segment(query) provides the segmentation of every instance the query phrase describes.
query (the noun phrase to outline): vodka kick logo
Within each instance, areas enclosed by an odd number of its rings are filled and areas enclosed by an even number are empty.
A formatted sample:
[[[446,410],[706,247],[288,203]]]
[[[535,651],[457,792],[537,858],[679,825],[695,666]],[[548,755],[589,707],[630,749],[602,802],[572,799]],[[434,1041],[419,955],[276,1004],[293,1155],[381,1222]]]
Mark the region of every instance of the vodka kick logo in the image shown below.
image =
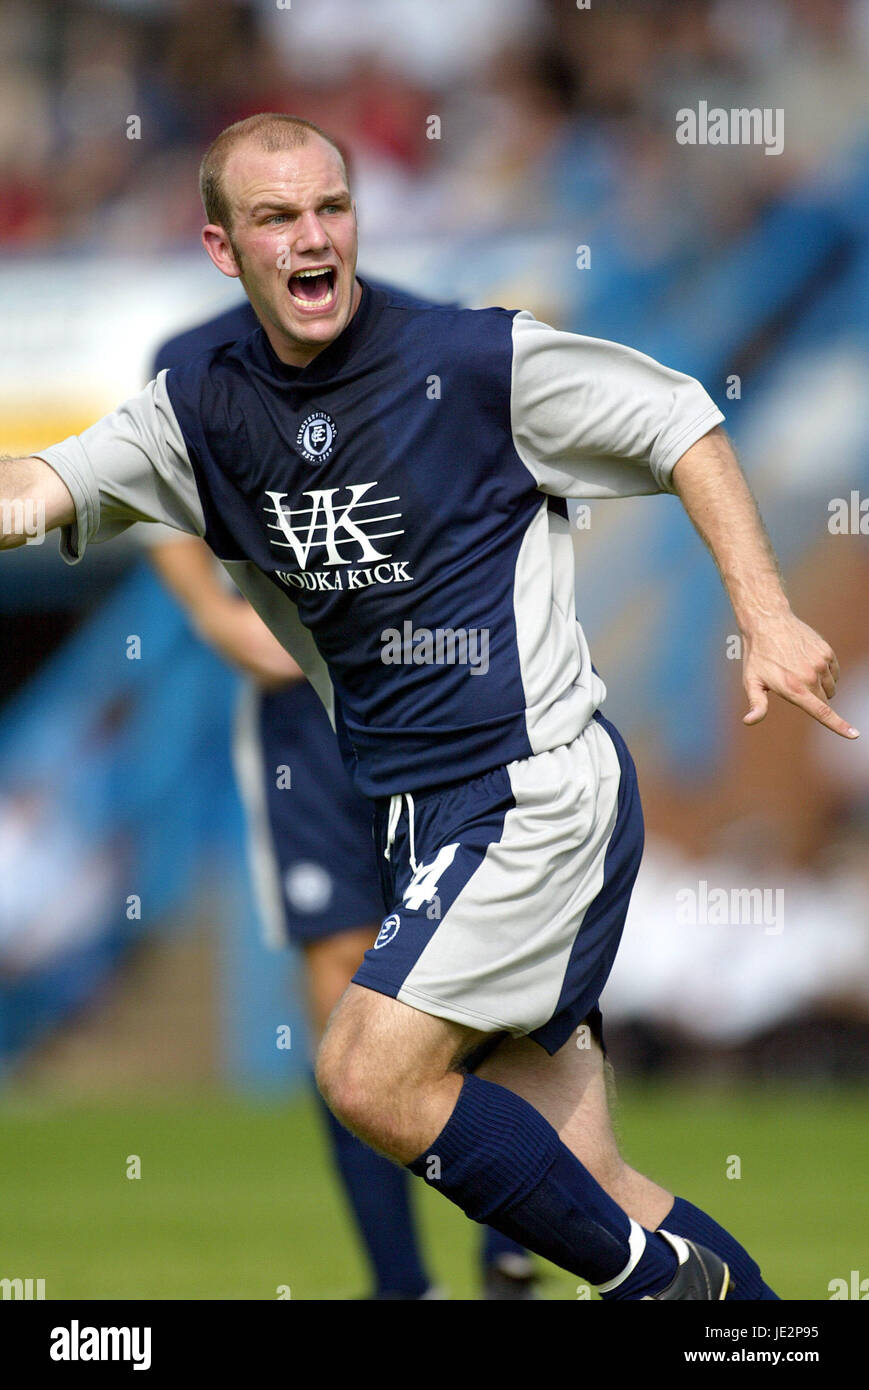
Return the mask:
[[[331,488],[312,489],[301,494],[310,506],[292,508],[286,505],[287,492],[266,491],[271,506],[266,507],[267,515],[275,517],[268,525],[271,546],[291,553],[301,572],[277,570],[277,578],[288,587],[313,591],[361,590],[374,584],[412,583],[413,577],[407,570],[408,561],[391,560],[391,550],[377,544],[404,534],[404,528],[393,524],[401,520],[401,512],[394,507],[400,500],[397,496],[379,497],[368,496],[378,483],[370,482]]]

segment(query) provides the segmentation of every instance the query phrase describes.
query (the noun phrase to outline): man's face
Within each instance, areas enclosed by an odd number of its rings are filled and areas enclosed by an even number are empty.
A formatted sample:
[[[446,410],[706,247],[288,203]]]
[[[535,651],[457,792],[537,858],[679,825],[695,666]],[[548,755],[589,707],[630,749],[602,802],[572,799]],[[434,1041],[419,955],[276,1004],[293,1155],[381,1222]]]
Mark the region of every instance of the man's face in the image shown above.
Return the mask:
[[[339,155],[330,144],[312,133],[307,143],[294,149],[268,153],[251,141],[242,142],[229,156],[224,171],[224,188],[232,214],[232,230],[209,225],[202,236],[210,256],[225,274],[239,276],[277,356],[288,365],[305,366],[343,331],[358,306],[362,291],[355,280],[357,252],[356,216]]]

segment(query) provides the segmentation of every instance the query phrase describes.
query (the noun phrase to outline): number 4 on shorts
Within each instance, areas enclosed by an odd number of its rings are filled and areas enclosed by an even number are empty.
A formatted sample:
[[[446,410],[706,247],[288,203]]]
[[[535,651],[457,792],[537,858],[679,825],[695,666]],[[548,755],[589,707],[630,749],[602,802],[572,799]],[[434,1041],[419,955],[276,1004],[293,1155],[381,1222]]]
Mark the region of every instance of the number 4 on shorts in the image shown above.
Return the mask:
[[[459,844],[456,843],[442,847],[430,865],[422,864],[418,865],[403,895],[404,904],[413,910],[419,909],[423,903],[431,902],[436,893],[440,877],[452,863]]]

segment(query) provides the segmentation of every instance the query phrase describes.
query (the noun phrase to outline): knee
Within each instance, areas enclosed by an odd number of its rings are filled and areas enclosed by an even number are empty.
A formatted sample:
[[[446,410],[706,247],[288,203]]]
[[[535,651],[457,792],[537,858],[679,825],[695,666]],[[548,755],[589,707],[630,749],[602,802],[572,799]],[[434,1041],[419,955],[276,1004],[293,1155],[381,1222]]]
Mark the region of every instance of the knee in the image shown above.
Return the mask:
[[[352,985],[332,1017],[317,1054],[315,1069],[317,1083],[327,1105],[341,1122],[357,1136],[399,1162],[411,1162],[443,1128],[455,1104],[462,1078],[450,1066],[456,1050],[456,1037],[442,1021],[419,1014],[385,996]]]
[[[340,1018],[332,1021],[318,1052],[315,1072],[318,1087],[331,1111],[345,1127],[369,1145],[399,1163],[407,1164],[417,1158],[434,1136],[441,1131],[455,1103],[455,1091],[461,1084],[459,1076],[450,1076],[446,1096],[432,1078],[409,1067],[394,1065],[384,1069],[378,1048],[369,1046],[365,1036],[352,1035],[341,1027]]]
[[[325,1102],[336,1117],[346,1128],[373,1147],[393,1157],[402,1157],[404,1148],[399,1118],[401,1112],[394,1087],[385,1085],[362,1038],[352,1035],[334,1020],[326,1032],[318,1050],[315,1069],[316,1082]]]

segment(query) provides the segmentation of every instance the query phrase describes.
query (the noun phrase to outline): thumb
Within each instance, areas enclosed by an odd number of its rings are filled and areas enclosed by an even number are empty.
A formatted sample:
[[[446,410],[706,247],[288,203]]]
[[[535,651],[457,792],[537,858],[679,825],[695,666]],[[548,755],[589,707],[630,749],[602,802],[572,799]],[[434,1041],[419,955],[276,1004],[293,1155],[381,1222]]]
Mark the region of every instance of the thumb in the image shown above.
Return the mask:
[[[762,721],[766,716],[768,709],[768,696],[766,688],[759,680],[754,679],[746,682],[745,690],[749,700],[750,706],[748,713],[744,716],[743,723],[748,726],[754,725]]]

